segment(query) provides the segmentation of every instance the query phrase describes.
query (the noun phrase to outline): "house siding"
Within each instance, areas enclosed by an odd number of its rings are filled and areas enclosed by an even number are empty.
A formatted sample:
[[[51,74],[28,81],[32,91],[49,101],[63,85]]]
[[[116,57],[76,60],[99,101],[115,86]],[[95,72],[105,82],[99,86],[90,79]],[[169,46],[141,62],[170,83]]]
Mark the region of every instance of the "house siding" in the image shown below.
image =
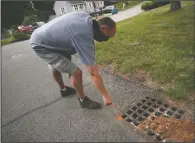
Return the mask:
[[[68,1],[55,1],[54,6],[53,8],[56,14],[56,17],[63,15],[67,13],[69,13],[75,11],[73,7],[73,5],[85,4],[84,5],[84,9],[82,10],[77,10],[80,11],[84,11],[89,13],[94,11],[94,9],[93,2],[91,1],[83,1],[79,2],[76,4],[72,4]],[[104,5],[104,1],[95,1],[95,4],[97,8],[98,8],[102,7],[102,9]],[[64,8],[65,12],[62,13],[61,10],[61,8]]]

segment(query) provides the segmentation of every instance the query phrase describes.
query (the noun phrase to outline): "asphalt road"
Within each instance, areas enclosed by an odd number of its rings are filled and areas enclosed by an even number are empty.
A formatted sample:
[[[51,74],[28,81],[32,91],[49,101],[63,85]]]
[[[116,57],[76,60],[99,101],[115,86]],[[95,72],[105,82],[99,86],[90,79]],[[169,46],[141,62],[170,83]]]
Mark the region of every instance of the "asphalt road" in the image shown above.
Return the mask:
[[[34,51],[30,48],[29,41],[14,43],[2,47],[2,125],[2,142],[48,142],[46,141],[53,142],[78,142],[82,141],[85,142],[89,141],[94,142],[137,142],[146,141],[142,137],[136,134],[130,129],[123,126],[119,121],[115,120],[115,116],[126,106],[133,103],[141,97],[152,94],[151,90],[132,82],[127,82],[117,77],[101,72],[102,76],[105,82],[105,85],[111,94],[116,107],[112,108],[103,106],[103,108],[99,110],[89,110],[80,108],[76,97],[74,94],[72,97],[64,98],[60,96],[59,88],[53,80],[50,72],[44,62],[35,55]],[[79,65],[83,71],[84,75],[83,82],[85,86],[84,88],[86,95],[103,104],[102,98],[91,82],[90,77],[82,65]],[[66,84],[70,85],[68,75],[64,75],[63,77]],[[78,64],[79,64],[78,56],[74,56],[73,60]]]

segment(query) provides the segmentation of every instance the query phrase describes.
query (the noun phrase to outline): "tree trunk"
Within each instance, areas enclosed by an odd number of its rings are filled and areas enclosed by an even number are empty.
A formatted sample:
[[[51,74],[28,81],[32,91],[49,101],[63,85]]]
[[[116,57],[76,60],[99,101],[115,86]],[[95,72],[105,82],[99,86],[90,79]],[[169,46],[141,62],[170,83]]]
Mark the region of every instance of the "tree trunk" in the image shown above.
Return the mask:
[[[174,11],[180,9],[181,7],[181,1],[171,1],[170,4],[171,4],[170,11]]]

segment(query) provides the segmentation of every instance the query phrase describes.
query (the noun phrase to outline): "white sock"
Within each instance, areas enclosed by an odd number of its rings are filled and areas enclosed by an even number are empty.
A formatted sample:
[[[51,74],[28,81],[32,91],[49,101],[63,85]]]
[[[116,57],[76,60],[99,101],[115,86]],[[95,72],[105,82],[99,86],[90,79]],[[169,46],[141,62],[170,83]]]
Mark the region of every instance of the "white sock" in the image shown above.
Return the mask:
[[[60,90],[64,91],[67,90],[65,89],[67,88],[64,88]]]
[[[86,95],[83,99],[79,98],[81,102],[86,98]]]

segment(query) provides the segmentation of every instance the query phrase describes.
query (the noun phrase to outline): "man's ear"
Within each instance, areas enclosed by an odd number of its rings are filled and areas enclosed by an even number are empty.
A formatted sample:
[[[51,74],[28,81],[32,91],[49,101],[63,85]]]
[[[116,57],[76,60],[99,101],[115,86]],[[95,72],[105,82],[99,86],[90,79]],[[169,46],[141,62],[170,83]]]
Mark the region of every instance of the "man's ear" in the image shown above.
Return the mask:
[[[104,30],[105,29],[104,25],[101,25],[100,28],[100,30]]]
[[[105,29],[109,27],[106,25],[101,25],[100,28],[102,30],[104,30]]]

